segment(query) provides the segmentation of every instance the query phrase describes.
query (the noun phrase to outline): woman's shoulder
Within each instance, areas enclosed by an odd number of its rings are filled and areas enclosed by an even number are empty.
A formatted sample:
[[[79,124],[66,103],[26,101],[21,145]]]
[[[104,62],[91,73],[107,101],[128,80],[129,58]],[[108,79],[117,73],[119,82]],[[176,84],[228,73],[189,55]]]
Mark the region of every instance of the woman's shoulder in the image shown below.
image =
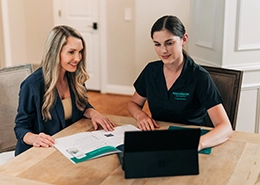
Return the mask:
[[[157,67],[158,66],[162,66],[163,64],[161,60],[155,60],[157,61],[152,61],[147,64],[147,66]]]
[[[147,64],[146,65],[142,71],[142,75],[143,74],[149,75],[148,76],[152,74],[154,75],[158,75],[162,70],[163,65],[162,61],[158,60],[159,61],[154,61],[150,62]]]
[[[31,84],[35,86],[36,84],[36,86],[41,85],[42,82],[43,84],[43,77],[42,68],[38,68],[38,69],[28,76],[22,83],[23,85],[28,84],[26,85]]]
[[[163,62],[160,60],[156,60],[158,61],[152,61],[147,64],[145,68],[146,69],[152,70],[153,69],[157,70],[163,67]]]
[[[185,63],[184,66],[183,76],[187,77],[186,78],[186,81],[195,82],[193,81],[197,82],[196,81],[200,83],[201,82],[205,82],[205,80],[207,81],[210,77],[209,73],[200,65],[195,62],[194,61],[191,57],[186,57]]]
[[[194,73],[198,73],[202,75],[207,75],[208,73],[201,65],[196,63],[192,58],[188,56],[186,59],[187,65]]]

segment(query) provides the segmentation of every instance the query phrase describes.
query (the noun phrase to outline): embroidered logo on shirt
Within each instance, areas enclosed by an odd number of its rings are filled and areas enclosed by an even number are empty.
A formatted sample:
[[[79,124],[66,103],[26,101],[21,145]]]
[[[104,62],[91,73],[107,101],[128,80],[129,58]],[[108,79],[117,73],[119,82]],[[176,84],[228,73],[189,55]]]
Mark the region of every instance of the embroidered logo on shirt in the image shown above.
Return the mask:
[[[181,92],[173,92],[171,93],[175,96],[175,100],[187,100],[187,98],[189,95],[189,93]]]

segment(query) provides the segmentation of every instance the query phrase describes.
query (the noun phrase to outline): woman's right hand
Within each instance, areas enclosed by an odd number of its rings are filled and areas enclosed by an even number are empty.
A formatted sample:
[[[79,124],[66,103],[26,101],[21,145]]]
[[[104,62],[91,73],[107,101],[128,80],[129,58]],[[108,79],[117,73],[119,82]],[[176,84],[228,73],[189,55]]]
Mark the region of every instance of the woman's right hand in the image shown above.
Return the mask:
[[[44,133],[35,134],[28,132],[29,133],[25,134],[24,138],[24,142],[30,145],[33,145],[35,147],[45,147],[43,148],[52,147],[55,143],[55,142],[54,138],[49,135],[48,135]]]
[[[41,133],[37,135],[33,143],[33,146],[38,147],[43,147],[47,148],[48,147],[52,147],[55,143],[55,142],[54,138],[49,135],[42,133]]]
[[[142,112],[140,116],[140,114],[136,117],[138,117],[137,120],[137,125],[139,129],[146,131],[151,130],[155,130],[155,128],[159,128],[159,126],[154,119],[150,118],[145,112]]]
[[[146,98],[141,96],[136,92],[135,92],[128,103],[128,110],[131,115],[137,120],[137,124],[138,128],[145,131],[148,130],[156,130],[154,129],[159,127],[159,125],[154,120],[145,113],[142,109],[146,100]]]

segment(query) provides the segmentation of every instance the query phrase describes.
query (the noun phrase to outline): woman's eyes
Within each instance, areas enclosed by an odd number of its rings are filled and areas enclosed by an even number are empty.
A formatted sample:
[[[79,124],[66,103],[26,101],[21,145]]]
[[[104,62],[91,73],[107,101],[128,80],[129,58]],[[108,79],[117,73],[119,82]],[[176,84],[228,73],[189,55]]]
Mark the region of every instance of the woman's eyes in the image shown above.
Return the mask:
[[[75,54],[75,51],[69,51],[68,53],[72,55]],[[82,54],[83,53],[82,49],[80,52],[79,50],[79,54]]]
[[[166,45],[169,45],[167,46],[173,45],[173,42],[167,42]]]
[[[166,45],[164,46],[170,46],[174,44],[173,42],[168,42],[164,44]],[[162,44],[158,43],[153,44],[157,47],[162,46],[160,45]]]

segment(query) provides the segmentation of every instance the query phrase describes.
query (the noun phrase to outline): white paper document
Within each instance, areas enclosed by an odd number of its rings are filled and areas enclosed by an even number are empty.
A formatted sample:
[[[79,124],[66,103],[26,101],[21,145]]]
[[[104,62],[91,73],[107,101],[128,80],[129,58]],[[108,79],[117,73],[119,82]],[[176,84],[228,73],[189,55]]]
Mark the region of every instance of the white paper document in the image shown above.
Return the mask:
[[[115,127],[113,132],[107,132],[103,130],[94,131],[90,132],[82,132],[68,136],[60,138],[55,139],[55,143],[54,147],[58,149],[60,152],[74,163],[77,163],[96,158],[105,155],[122,152],[117,147],[124,144],[124,133],[127,131],[141,131],[138,128],[130,124],[119,126]]]

